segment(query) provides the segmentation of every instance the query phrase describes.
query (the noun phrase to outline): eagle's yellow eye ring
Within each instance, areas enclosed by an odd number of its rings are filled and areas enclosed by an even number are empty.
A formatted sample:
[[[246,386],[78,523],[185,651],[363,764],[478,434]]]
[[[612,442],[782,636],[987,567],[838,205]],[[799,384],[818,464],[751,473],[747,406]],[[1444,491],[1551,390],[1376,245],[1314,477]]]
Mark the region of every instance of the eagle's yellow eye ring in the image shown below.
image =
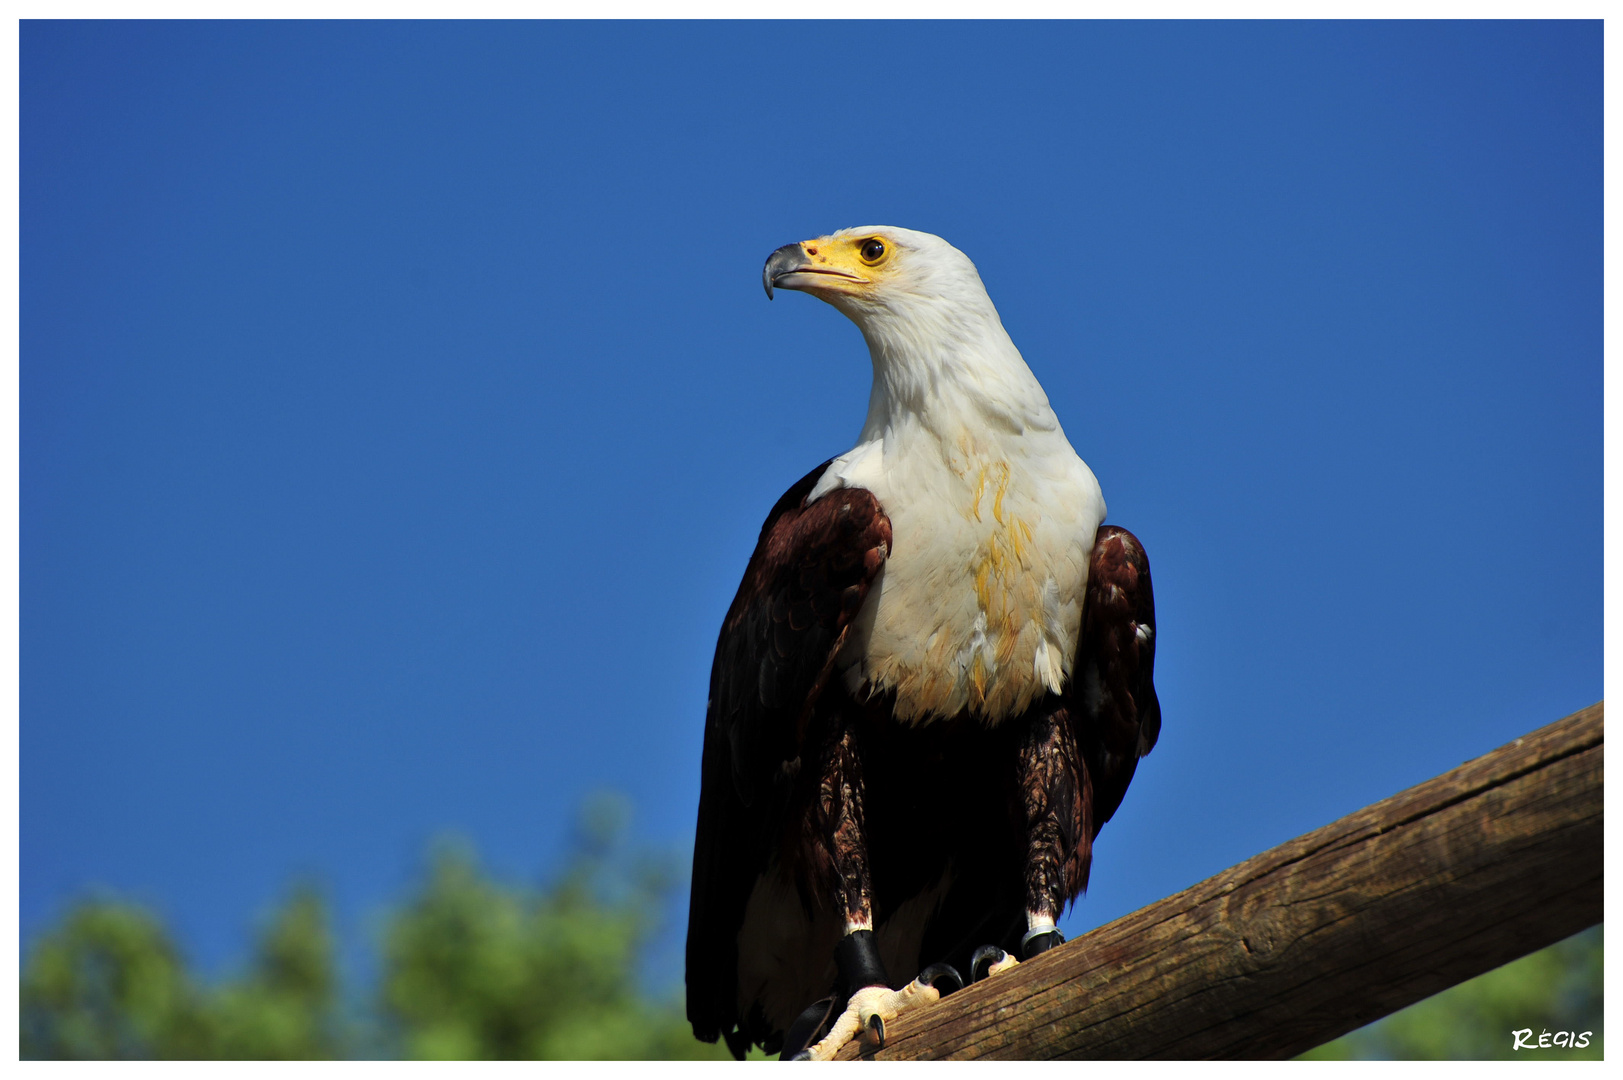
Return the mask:
[[[875,265],[880,262],[886,257],[888,250],[884,242],[876,236],[862,242],[859,252],[861,260],[868,265]]]

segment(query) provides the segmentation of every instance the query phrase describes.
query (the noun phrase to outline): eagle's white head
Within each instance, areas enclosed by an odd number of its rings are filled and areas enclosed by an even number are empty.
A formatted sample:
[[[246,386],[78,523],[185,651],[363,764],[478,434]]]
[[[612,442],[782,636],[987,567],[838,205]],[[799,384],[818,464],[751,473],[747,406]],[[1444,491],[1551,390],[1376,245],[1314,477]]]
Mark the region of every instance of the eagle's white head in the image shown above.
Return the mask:
[[[762,278],[769,298],[776,287],[806,291],[834,305],[861,326],[892,317],[910,321],[933,311],[995,320],[997,316],[973,263],[966,255],[938,236],[891,226],[863,226],[779,248],[769,259]]]
[[[865,437],[873,437],[898,409],[921,418],[931,427],[944,427],[958,418],[930,414],[975,412],[1013,434],[1057,431],[1057,422],[1042,389],[1010,339],[971,259],[939,236],[892,226],[864,226],[781,247],[768,258],[762,277],[769,298],[776,287],[806,292],[833,305],[858,325],[868,343],[874,366],[875,385]]]

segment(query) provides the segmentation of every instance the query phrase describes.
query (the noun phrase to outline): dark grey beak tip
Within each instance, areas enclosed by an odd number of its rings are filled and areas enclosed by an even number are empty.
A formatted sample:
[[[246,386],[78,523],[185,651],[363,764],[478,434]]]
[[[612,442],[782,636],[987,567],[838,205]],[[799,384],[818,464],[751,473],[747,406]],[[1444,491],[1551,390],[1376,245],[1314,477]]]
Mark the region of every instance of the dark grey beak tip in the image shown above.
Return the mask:
[[[775,280],[800,268],[806,264],[805,252],[799,243],[785,245],[777,249],[768,257],[763,272],[763,284],[769,300],[773,298]]]

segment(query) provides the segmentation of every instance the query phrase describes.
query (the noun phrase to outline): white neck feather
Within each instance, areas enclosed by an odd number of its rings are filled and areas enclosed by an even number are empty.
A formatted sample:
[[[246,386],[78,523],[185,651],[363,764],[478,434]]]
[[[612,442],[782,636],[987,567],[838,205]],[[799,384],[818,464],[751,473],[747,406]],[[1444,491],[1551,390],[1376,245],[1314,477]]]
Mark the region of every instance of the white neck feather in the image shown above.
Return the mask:
[[[946,436],[976,417],[1001,434],[1012,435],[1056,431],[1059,427],[1047,396],[1009,337],[984,290],[976,288],[978,302],[946,302],[932,297],[854,316],[870,348],[874,379],[860,442],[872,441],[914,421],[938,436]]]

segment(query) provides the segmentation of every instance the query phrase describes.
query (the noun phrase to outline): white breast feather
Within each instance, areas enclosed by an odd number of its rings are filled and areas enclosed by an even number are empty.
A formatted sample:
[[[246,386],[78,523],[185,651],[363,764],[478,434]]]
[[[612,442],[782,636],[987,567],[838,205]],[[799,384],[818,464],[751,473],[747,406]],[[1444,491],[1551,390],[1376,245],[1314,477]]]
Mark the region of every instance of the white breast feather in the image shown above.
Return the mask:
[[[934,236],[871,226],[901,245],[918,274],[889,290],[882,304],[841,307],[862,328],[874,362],[874,382],[867,418],[858,445],[832,463],[811,493],[814,499],[840,486],[872,490],[892,521],[892,552],[841,656],[848,686],[856,693],[895,692],[897,718],[918,723],[969,711],[991,722],[1022,712],[1044,693],[1060,691],[1070,677],[1080,626],[1089,552],[1106,509],[1097,481],[1067,440],[1040,385],[1008,337],[968,257]]]

